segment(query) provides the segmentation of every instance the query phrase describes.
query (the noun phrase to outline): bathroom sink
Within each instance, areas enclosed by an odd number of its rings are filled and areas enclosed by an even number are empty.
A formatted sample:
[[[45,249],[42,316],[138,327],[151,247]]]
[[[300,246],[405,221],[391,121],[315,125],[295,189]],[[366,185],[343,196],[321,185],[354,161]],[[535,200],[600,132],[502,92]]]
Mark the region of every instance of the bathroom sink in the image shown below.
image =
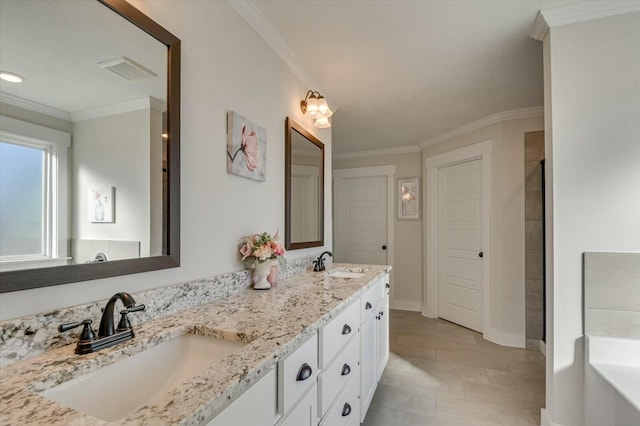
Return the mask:
[[[87,374],[40,393],[45,397],[68,407],[109,422],[120,420],[145,405],[151,405],[161,400],[170,390],[201,373],[211,366],[243,348],[247,343],[194,334],[185,334]]]
[[[343,278],[360,278],[365,275],[368,270],[363,268],[336,268],[326,273],[328,277]]]

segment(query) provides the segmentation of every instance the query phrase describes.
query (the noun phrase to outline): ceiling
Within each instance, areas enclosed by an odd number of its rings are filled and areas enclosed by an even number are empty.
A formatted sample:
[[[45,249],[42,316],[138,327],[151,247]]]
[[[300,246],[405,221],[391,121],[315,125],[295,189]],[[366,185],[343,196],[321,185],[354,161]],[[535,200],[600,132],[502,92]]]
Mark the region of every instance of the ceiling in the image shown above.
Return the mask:
[[[0,69],[17,73],[25,78],[24,83],[14,84],[0,80],[0,95],[50,108],[66,113],[74,113],[121,104],[151,96],[161,101],[166,101],[166,46],[144,32],[97,1],[68,1],[46,0],[33,1],[15,0],[0,0]],[[157,76],[147,79],[130,81],[100,67],[97,63],[122,56],[127,57],[151,70]]]
[[[282,38],[307,75],[321,87],[308,88],[323,91],[335,113],[332,119],[332,148],[334,153],[353,152],[419,145],[434,136],[494,113],[543,105],[542,44],[528,37],[538,11],[580,2],[575,0],[506,0],[498,1],[476,0],[406,0],[384,1],[272,0],[253,2],[259,13]]]

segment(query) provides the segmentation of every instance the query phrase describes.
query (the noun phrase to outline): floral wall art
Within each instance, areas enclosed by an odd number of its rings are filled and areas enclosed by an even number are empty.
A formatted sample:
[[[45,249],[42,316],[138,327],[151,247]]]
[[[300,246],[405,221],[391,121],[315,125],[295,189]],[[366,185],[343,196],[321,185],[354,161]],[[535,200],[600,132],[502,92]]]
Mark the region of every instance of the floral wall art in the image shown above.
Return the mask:
[[[420,216],[419,177],[412,177],[410,178],[402,178],[398,179],[398,213],[397,211],[398,220],[418,220]]]
[[[89,188],[88,201],[89,222],[94,223],[115,223],[114,212],[115,207],[114,200],[115,188],[111,186],[106,186],[104,187],[97,187]]]
[[[227,172],[231,174],[263,182],[266,181],[266,130],[250,121],[241,115],[232,111],[227,114]]]

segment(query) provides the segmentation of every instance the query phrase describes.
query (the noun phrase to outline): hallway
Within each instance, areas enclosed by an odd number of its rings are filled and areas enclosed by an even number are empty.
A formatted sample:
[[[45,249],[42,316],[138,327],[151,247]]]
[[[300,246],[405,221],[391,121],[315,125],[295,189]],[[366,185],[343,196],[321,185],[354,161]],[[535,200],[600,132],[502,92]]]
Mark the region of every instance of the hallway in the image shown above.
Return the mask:
[[[480,334],[445,321],[426,318],[415,312],[390,310],[390,358],[383,377],[375,394],[363,426],[499,426],[540,425],[540,409],[545,405],[545,357],[538,351],[503,347],[484,340]]]

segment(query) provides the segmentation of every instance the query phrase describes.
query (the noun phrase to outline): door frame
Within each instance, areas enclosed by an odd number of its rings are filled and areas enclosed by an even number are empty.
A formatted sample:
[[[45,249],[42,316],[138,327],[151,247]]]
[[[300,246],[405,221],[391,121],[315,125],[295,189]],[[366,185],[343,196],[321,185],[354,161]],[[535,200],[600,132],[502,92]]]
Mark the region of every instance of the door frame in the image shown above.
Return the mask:
[[[335,205],[335,188],[336,180],[340,179],[384,176],[387,180],[387,262],[393,269],[394,257],[394,213],[395,209],[394,196],[396,165],[387,165],[385,166],[361,167],[356,168],[338,169],[333,169],[333,182],[332,195],[334,198],[334,203],[332,203],[332,209]],[[394,286],[391,285],[390,297],[393,301]],[[332,237],[335,245],[335,225],[333,228],[334,235]],[[392,281],[393,270],[390,274],[390,281]],[[335,209],[332,214],[335,218]]]
[[[422,315],[431,318],[438,318],[438,278],[439,274],[438,267],[439,241],[438,236],[439,186],[439,169],[477,159],[481,159],[482,175],[482,242],[483,260],[482,293],[482,331],[485,336],[490,332],[491,291],[491,171],[493,140],[487,140],[478,143],[426,158],[425,163],[426,194],[425,201],[425,234],[424,245],[426,261],[426,266],[424,274],[424,295]]]

